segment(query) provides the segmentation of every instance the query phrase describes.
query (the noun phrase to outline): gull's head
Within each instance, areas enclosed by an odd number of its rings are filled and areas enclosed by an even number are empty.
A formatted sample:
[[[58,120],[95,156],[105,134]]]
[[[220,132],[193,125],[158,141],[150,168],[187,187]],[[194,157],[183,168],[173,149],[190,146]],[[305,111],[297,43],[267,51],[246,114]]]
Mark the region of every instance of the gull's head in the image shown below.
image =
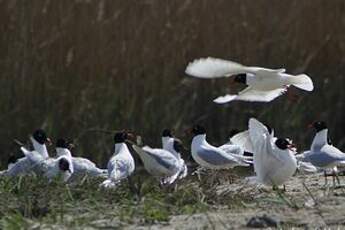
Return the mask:
[[[39,144],[44,145],[42,144],[46,144],[50,145],[51,143],[51,142],[50,138],[48,138],[44,130],[40,129],[36,129],[38,130],[35,130],[32,136],[34,140],[38,142]]]
[[[65,158],[61,158],[58,163],[58,166],[60,170],[64,172],[69,171],[71,174],[72,172],[72,171],[70,167],[70,162]]]
[[[56,148],[59,148],[72,149],[74,146],[72,143],[68,142],[63,138],[59,138],[56,143]]]
[[[293,143],[292,145],[292,141],[286,138],[278,138],[275,142],[275,144],[279,149],[284,150],[288,149],[294,151],[295,149],[295,147]]]
[[[136,138],[134,134],[130,132],[126,131],[119,131],[121,132],[116,132],[114,136],[114,140],[115,144],[122,143],[126,142],[126,140],[130,140],[135,141],[135,137]]]
[[[193,135],[194,136],[206,134],[206,130],[203,126],[199,125],[194,125],[192,129],[191,128],[191,132]]]
[[[169,129],[164,129],[162,133],[162,137],[173,137],[171,133],[171,130]]]
[[[246,84],[247,74],[243,73],[241,74],[239,74],[235,75],[234,79],[233,80],[234,82],[239,83]]]
[[[313,123],[308,127],[311,127],[315,129],[317,133],[318,132],[319,132],[325,129],[327,129],[327,125],[326,122],[322,121],[317,121]]]

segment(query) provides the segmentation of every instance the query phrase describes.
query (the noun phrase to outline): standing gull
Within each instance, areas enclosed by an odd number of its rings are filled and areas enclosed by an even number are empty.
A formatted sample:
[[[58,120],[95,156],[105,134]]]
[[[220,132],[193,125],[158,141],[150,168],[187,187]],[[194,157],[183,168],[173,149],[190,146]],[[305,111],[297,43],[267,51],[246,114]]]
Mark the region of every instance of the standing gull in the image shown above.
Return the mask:
[[[180,172],[181,168],[181,164],[179,159],[171,151],[174,147],[169,146],[169,143],[162,143],[168,149],[152,148],[148,146],[140,147],[136,145],[133,145],[133,148],[138,154],[142,160],[145,168],[153,177],[158,177],[162,185],[168,184],[172,184],[177,178]]]
[[[254,151],[254,170],[256,174],[255,178],[256,182],[275,187],[283,184],[295,173],[297,166],[297,162],[295,156],[294,146],[292,145],[290,140],[282,138],[273,138],[269,132],[266,126],[257,120],[252,117],[249,121],[249,134],[253,145]]]
[[[334,146],[328,143],[328,129],[326,123],[323,121],[317,121],[312,124],[312,127],[316,130],[316,134],[311,145],[310,150],[303,153],[303,161],[309,162],[315,166],[324,170],[329,169],[333,169],[333,183],[334,181],[334,176],[338,180],[338,184],[340,181],[336,173],[336,166],[345,166],[345,154]],[[326,170],[325,173],[325,181],[327,184],[326,177]]]
[[[113,155],[110,159],[107,166],[108,170],[108,179],[102,182],[100,186],[106,188],[114,188],[120,181],[129,177],[134,171],[135,167],[135,163],[133,158],[125,142],[130,135],[126,132],[122,131],[124,132],[119,132],[115,133],[114,137],[115,149]]]
[[[188,172],[188,169],[186,164],[185,163],[185,162],[181,156],[181,151],[183,150],[183,146],[182,141],[176,138],[171,134],[171,130],[167,129],[164,129],[162,133],[162,143],[163,149],[164,149],[170,152],[178,159],[179,163],[179,168],[180,168],[177,174],[172,177],[177,177],[180,179],[181,179],[187,176]]]
[[[192,129],[193,139],[192,138],[191,150],[193,159],[201,166],[205,168],[212,169],[225,169],[232,168],[236,166],[249,166],[250,160],[249,162],[248,158],[240,154],[233,153],[229,151],[227,152],[225,148],[216,147],[209,144],[206,139],[206,132],[205,128],[199,125],[195,125]]]

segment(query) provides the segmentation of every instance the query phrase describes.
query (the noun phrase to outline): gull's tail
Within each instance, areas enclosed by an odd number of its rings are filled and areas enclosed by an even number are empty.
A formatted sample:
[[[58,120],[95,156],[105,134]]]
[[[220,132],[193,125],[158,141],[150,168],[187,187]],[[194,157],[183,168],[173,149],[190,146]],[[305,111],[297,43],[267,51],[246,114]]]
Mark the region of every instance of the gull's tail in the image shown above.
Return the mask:
[[[313,91],[314,88],[313,83],[313,82],[310,77],[305,74],[299,74],[301,75],[292,76],[288,76],[288,82],[294,86],[300,89],[307,91]]]

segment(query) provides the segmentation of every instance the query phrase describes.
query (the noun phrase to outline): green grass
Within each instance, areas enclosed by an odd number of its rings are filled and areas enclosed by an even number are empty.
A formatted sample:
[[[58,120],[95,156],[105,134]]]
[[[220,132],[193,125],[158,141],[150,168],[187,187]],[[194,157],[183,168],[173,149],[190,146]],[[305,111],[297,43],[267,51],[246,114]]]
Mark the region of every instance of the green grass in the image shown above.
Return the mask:
[[[200,188],[194,183],[187,182],[174,186],[166,188],[160,188],[156,180],[152,178],[146,178],[145,182],[141,183],[138,177],[132,178],[131,185],[127,181],[123,181],[116,189],[108,190],[100,189],[98,186],[101,181],[93,179],[84,181],[84,183],[76,185],[67,185],[57,180],[49,183],[43,178],[32,176],[26,177],[12,178],[0,178],[0,219],[1,227],[7,229],[13,229],[24,228],[35,223],[51,225],[55,225],[59,224],[71,227],[92,225],[92,222],[103,219],[110,220],[115,218],[125,223],[132,223],[151,224],[157,222],[164,222],[169,220],[170,216],[181,214],[191,214],[199,212],[203,212],[209,209],[208,204],[202,201],[201,197],[197,195]]]

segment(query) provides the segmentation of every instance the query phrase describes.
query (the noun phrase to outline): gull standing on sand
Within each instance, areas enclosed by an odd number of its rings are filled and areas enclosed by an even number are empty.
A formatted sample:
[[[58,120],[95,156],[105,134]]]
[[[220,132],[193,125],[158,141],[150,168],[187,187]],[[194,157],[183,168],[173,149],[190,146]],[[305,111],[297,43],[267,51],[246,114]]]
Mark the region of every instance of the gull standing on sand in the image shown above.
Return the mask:
[[[234,152],[230,152],[234,149],[220,147],[216,147],[209,144],[206,139],[206,132],[205,128],[199,125],[195,125],[191,130],[193,137],[191,147],[192,157],[201,167],[211,169],[227,169],[232,168],[236,166],[249,166],[251,162],[249,157],[245,157],[242,152],[242,154],[238,154],[237,150]]]
[[[255,181],[262,184],[270,186],[276,187],[283,184],[295,173],[297,166],[297,162],[295,156],[295,149],[290,140],[282,138],[273,138],[266,126],[257,120],[252,117],[249,121],[249,134],[253,145],[254,151],[254,170],[256,174]]]
[[[316,130],[316,134],[314,138],[309,151],[304,152],[302,156],[303,156],[302,160],[310,163],[317,167],[325,170],[328,169],[333,169],[333,183],[335,183],[334,179],[335,177],[340,185],[340,181],[336,173],[336,166],[345,166],[345,154],[334,146],[328,143],[328,129],[326,123],[323,121],[316,121],[311,126]],[[326,170],[325,173],[325,183],[327,183],[326,176]]]
[[[106,188],[114,188],[122,180],[127,178],[134,172],[135,168],[135,163],[133,158],[131,154],[125,141],[129,138],[130,134],[124,131],[115,133],[114,137],[115,149],[113,155],[110,159],[107,166],[108,170],[108,179],[101,183],[100,186]]]
[[[271,69],[259,67],[251,67],[230,61],[208,57],[195,60],[188,64],[185,72],[189,75],[200,78],[208,79],[235,76],[234,81],[248,86],[237,94],[221,96],[215,99],[214,102],[221,104],[233,101],[234,100],[252,101],[263,102],[269,102],[286,92],[288,88],[292,85],[300,89],[307,91],[312,91],[314,87],[311,79],[305,74],[293,75],[285,73],[285,69]]]

